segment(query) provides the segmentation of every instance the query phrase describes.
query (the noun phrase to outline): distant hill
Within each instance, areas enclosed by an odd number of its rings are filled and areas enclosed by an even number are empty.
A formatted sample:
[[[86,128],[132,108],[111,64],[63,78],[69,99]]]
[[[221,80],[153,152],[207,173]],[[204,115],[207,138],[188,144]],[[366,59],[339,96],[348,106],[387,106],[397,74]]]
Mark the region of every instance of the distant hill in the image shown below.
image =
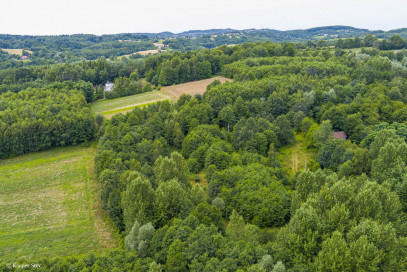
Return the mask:
[[[362,37],[368,34],[376,35],[380,38],[387,38],[393,35],[399,35],[407,39],[407,28],[397,29],[388,31],[376,30],[371,30],[346,26],[336,25],[338,26],[326,26],[304,29],[288,30],[284,31],[272,29],[247,29],[239,30],[227,28],[223,29],[195,30],[191,30],[179,33],[166,32],[156,33],[134,33],[134,35],[143,35],[152,38],[152,37],[159,38],[195,38],[210,35],[224,35],[228,34],[241,35],[247,35],[251,37],[261,37],[266,38],[272,41],[281,42],[298,42],[310,40],[346,38],[353,37]]]
[[[108,42],[132,39],[144,39],[159,38],[163,39],[174,38],[194,38],[215,35],[240,35],[252,37],[262,37],[271,41],[282,42],[298,42],[310,40],[346,38],[351,37],[361,37],[370,34],[375,35],[379,38],[387,38],[393,35],[399,35],[407,39],[407,28],[396,29],[387,31],[362,29],[349,26],[344,26],[338,25],[336,26],[327,26],[304,29],[288,30],[284,31],[272,29],[247,29],[239,30],[227,28],[223,29],[193,30],[186,31],[179,33],[166,32],[154,33],[131,33],[109,34],[105,35],[81,34],[50,36],[11,35],[0,34],[0,45],[2,40],[12,40],[15,42],[19,40],[25,40],[25,44],[28,40],[28,45],[33,41],[39,42],[51,39],[55,42],[55,40],[65,40],[69,39],[75,41],[85,41],[91,44],[93,43]],[[5,48],[13,48],[3,45],[1,45]]]
[[[14,35],[0,34],[0,49],[12,50],[17,49],[31,50],[30,62],[22,62],[20,56],[8,55],[0,50],[0,69],[24,65],[31,65],[50,64],[60,62],[70,62],[96,59],[103,56],[107,58],[117,56],[130,55],[142,51],[159,49],[154,44],[161,43],[169,50],[179,50],[184,51],[205,48],[213,48],[224,45],[234,45],[249,42],[261,42],[265,41],[276,42],[303,42],[325,40],[327,45],[334,45],[337,39],[344,38],[364,37],[370,33],[380,39],[388,39],[394,35],[399,35],[403,38],[407,39],[407,28],[396,29],[388,31],[366,29],[337,25],[283,31],[274,29],[246,29],[240,30],[228,28],[224,29],[192,30],[176,33],[169,32],[151,33],[123,33],[103,35],[83,34],[47,36]]]

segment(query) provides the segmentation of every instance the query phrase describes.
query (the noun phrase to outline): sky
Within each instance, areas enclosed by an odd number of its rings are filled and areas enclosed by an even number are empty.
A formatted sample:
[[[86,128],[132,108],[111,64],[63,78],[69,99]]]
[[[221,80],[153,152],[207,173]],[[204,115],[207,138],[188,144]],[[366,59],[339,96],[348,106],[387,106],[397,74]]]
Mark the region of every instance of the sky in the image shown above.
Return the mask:
[[[387,30],[407,27],[407,5],[406,0],[306,0],[207,0],[203,1],[193,0],[153,0],[149,1],[131,0],[12,0],[1,3],[0,11],[0,34],[43,35],[76,34],[81,33],[91,34],[144,33],[148,32],[153,33],[167,31],[177,33],[189,30],[198,30],[218,28],[246,29],[251,28],[259,29],[264,28],[281,30],[304,29],[313,27],[333,25],[343,25],[374,30]]]

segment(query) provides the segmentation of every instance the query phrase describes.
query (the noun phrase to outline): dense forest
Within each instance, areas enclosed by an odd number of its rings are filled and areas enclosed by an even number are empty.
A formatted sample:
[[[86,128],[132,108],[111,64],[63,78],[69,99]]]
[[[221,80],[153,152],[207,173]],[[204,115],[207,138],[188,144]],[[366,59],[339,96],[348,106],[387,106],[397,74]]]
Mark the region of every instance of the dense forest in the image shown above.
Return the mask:
[[[95,128],[95,124],[93,115],[87,105],[83,92],[73,87],[76,87],[72,84],[63,88],[31,89],[15,93],[5,93],[0,96],[0,158],[21,155],[26,153],[44,150],[61,146],[73,145],[91,140],[94,136]],[[94,91],[91,85],[90,90]]]
[[[49,148],[80,143],[96,137],[98,142],[95,160],[96,175],[101,185],[101,202],[123,238],[121,247],[102,254],[37,260],[44,271],[386,271],[407,271],[407,122],[407,51],[388,51],[402,48],[398,37],[388,39],[389,48],[364,49],[356,53],[345,49],[370,41],[367,35],[363,41],[354,37],[342,41],[353,45],[332,48],[321,45],[261,42],[183,52],[176,51],[142,58],[107,61],[103,58],[93,61],[6,69],[0,72],[0,157],[7,157]],[[148,91],[152,88],[206,78],[220,74],[234,81],[222,83],[214,81],[203,95],[182,95],[177,102],[162,101],[107,120],[100,115],[95,119],[88,106],[96,98],[92,87],[112,80],[119,86],[115,97]],[[300,142],[309,156],[304,170],[294,172],[281,158],[282,150]],[[346,133],[346,140],[332,136],[339,131]],[[0,270],[15,271],[5,263],[0,263]],[[138,84],[143,77],[148,83],[144,87]]]
[[[125,235],[125,248],[138,250],[140,256],[148,256],[167,271],[195,270],[200,271],[236,271],[239,267],[251,271],[267,271],[282,266],[293,271],[356,271],[361,270],[398,271],[406,269],[405,232],[405,166],[407,162],[405,112],[407,68],[385,57],[346,53],[341,56],[328,55],[322,50],[312,57],[306,51],[294,56],[251,58],[223,66],[222,74],[236,81],[220,85],[213,84],[203,97],[181,97],[176,104],[160,103],[105,122],[101,132],[96,161],[99,178],[103,184],[102,199],[105,206]],[[316,161],[308,161],[309,169],[290,178],[276,157],[277,149],[295,141],[294,133],[304,135],[308,148],[317,150]],[[345,130],[350,140],[333,139],[333,130]],[[208,186],[206,192],[202,187],[202,176],[196,175],[192,185],[188,178],[193,173],[204,173]],[[196,226],[188,226],[185,236],[176,235],[191,220],[197,220]],[[165,242],[165,237],[172,228],[174,232],[171,242]],[[174,247],[184,262],[174,262]],[[208,237],[203,236],[206,228],[217,230]],[[219,245],[214,240],[217,234],[223,237]],[[391,241],[384,250],[382,243],[391,237]],[[278,231],[271,231],[268,227],[283,227]],[[147,233],[151,235],[145,240],[140,239]],[[221,221],[229,219],[225,228]],[[205,241],[209,244],[195,248]]]

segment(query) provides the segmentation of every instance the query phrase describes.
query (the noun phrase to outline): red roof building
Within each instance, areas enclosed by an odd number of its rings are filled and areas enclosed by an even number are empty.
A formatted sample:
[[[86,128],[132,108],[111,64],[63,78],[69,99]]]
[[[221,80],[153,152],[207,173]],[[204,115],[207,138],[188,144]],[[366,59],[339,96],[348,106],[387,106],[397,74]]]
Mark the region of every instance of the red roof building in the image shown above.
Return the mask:
[[[336,139],[341,139],[346,140],[347,138],[347,136],[345,132],[343,131],[337,131],[339,132],[334,132],[333,137]]]

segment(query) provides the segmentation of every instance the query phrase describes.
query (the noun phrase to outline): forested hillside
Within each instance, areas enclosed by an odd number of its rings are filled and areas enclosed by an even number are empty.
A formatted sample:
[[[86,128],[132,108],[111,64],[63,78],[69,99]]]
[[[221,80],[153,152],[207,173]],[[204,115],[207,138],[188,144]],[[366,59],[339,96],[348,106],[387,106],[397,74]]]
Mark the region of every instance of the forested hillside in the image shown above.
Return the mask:
[[[407,69],[400,63],[385,57],[353,54],[333,55],[325,50],[310,52],[297,52],[297,56],[251,58],[223,66],[221,70],[224,76],[233,78],[235,82],[212,86],[203,97],[183,97],[174,105],[164,102],[105,122],[96,160],[98,174],[104,186],[102,190],[103,202],[118,226],[125,234],[125,246],[151,258],[168,271],[197,270],[219,270],[234,271],[239,267],[255,271],[280,266],[276,262],[282,260],[287,269],[319,271],[339,267],[338,271],[348,270],[352,271],[377,269],[383,271],[405,269],[405,185],[404,168],[407,162],[405,137],[406,85]],[[318,150],[314,161],[308,161],[309,170],[289,178],[276,157],[279,148],[295,141],[294,133],[304,133],[309,148]],[[202,185],[201,174],[192,183],[188,178],[191,173],[204,173],[209,186]],[[346,132],[350,140],[333,139],[333,130]],[[392,239],[384,251],[379,233],[386,233],[382,239]],[[176,235],[193,219],[195,225],[188,225],[186,236]],[[173,228],[172,242],[164,242],[161,237],[166,237]],[[263,228],[284,226],[279,232],[273,232]],[[176,253],[184,258],[184,262],[178,262],[173,259]],[[135,236],[150,233],[150,238],[143,240]],[[212,238],[203,236],[207,227]],[[217,235],[223,238],[218,242],[213,241]],[[208,242],[196,249],[197,243]],[[229,220],[225,228],[221,220]]]
[[[95,128],[98,142],[95,160],[96,175],[101,185],[101,202],[123,238],[123,244],[118,248],[100,255],[77,256],[36,261],[46,271],[372,271],[407,271],[407,142],[407,52],[402,50],[396,53],[377,49],[365,49],[360,52],[345,51],[342,47],[311,46],[306,48],[290,43],[259,42],[183,52],[169,52],[145,58],[108,62],[104,60],[4,70],[0,72],[1,91],[0,106],[3,157],[57,146],[73,144],[90,139]],[[143,78],[153,86],[157,87],[206,78],[219,74],[234,81],[220,84],[219,80],[211,83],[203,95],[182,95],[177,102],[162,101],[107,120],[100,116],[95,124],[86,103],[95,100],[87,87],[113,81],[126,90],[116,96],[127,95],[141,90],[136,83]],[[293,157],[293,170],[286,167],[282,150],[301,143],[307,156],[304,169],[297,170]],[[37,141],[25,140],[25,127],[41,132]],[[14,271],[3,262],[0,269]],[[39,143],[32,147],[23,143]]]
[[[104,35],[100,36],[83,34],[54,36],[31,36],[9,35],[0,34],[0,48],[6,49],[21,48],[31,50],[32,54],[28,54],[30,61],[26,62],[20,62],[18,57],[6,64],[0,65],[1,69],[12,67],[31,66],[36,65],[78,61],[87,59],[88,60],[96,59],[103,56],[107,58],[113,56],[117,56],[129,54],[139,51],[150,49],[154,49],[153,41],[147,37],[142,35],[125,34],[113,35]]]
[[[130,33],[103,35],[79,34],[70,35],[48,36],[12,35],[0,34],[0,49],[8,50],[18,50],[22,54],[8,53],[0,50],[0,70],[10,68],[55,64],[60,63],[70,63],[87,60],[95,60],[101,57],[108,58],[112,60],[120,56],[131,55],[135,58],[143,58],[141,54],[136,53],[148,50],[155,50],[159,52],[176,50],[187,51],[206,48],[211,49],[224,45],[231,46],[239,44],[268,41],[276,43],[295,42],[297,48],[333,46],[337,44],[341,48],[354,48],[362,46],[374,47],[383,50],[406,48],[406,44],[403,39],[407,39],[407,32],[405,28],[387,31],[362,29],[346,26],[326,26],[313,28],[281,31],[273,29],[248,29],[240,30],[228,29],[194,30],[178,33],[165,32],[157,33]],[[396,48],[389,41],[396,36],[398,40]],[[349,41],[356,39],[356,44]],[[367,36],[369,41],[363,41]],[[373,36],[375,43],[371,42]]]

